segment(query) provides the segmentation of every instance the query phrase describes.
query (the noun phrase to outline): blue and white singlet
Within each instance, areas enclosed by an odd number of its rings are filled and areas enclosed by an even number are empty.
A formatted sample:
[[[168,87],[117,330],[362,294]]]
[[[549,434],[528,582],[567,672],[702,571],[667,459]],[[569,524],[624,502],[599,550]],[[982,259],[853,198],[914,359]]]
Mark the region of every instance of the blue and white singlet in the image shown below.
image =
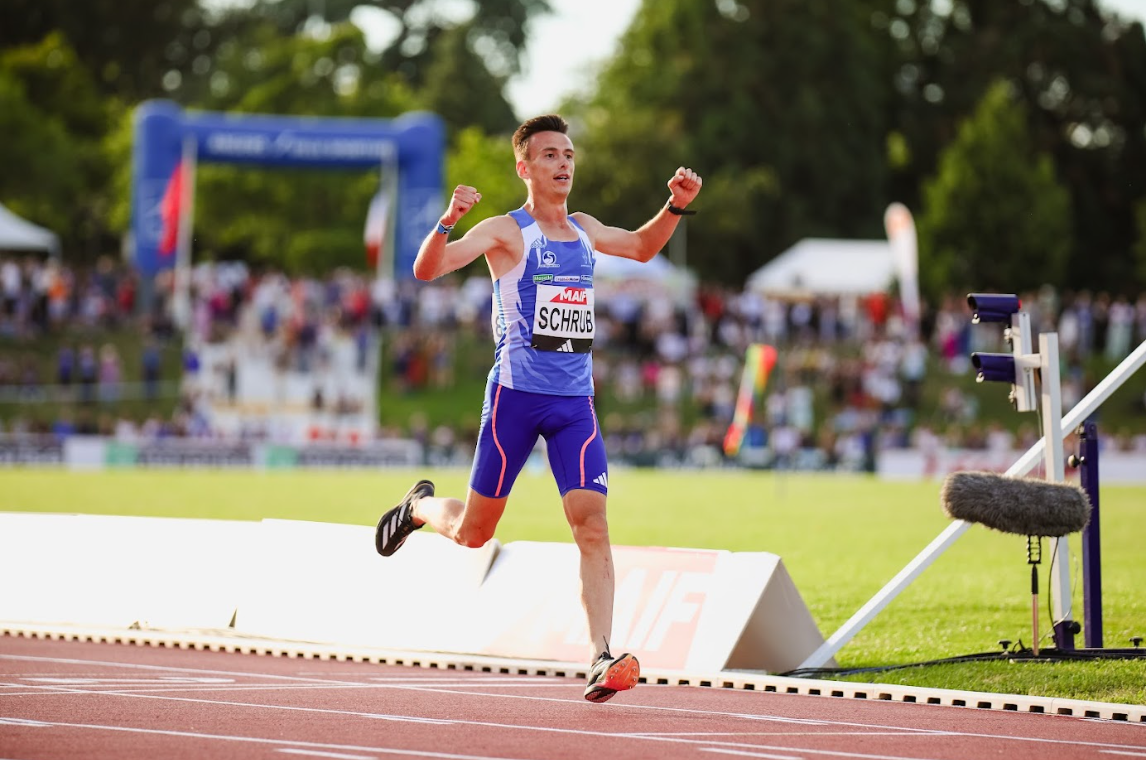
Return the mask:
[[[579,237],[577,241],[552,241],[545,237],[536,221],[523,208],[508,213],[520,226],[525,251],[519,264],[493,283],[493,324],[496,343],[494,364],[489,375],[489,381],[515,390],[552,395],[593,396],[591,349],[594,335],[593,286],[595,255],[585,231],[570,217]]]

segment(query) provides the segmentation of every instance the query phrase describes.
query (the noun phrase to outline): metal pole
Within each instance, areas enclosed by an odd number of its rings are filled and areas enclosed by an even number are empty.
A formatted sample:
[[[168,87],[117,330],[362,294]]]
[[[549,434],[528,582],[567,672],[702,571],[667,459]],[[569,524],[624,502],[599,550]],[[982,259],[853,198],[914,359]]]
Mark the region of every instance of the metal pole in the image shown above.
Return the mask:
[[[397,147],[392,143],[384,143],[380,162],[380,191],[383,201],[383,208],[380,221],[382,228],[382,237],[375,269],[375,279],[395,279],[397,275],[395,271],[396,257],[396,216],[398,189],[398,178],[399,166],[397,158]],[[383,265],[384,257],[387,262]]]
[[[1130,377],[1146,363],[1146,341],[1144,341],[1093,389],[1068,413],[1062,419],[1061,425],[1063,430],[1073,429],[1089,417]],[[1007,471],[1007,475],[1022,476],[1028,473],[1034,466],[1037,459],[1044,453],[1045,439],[1040,439]]]
[[[1058,339],[1057,333],[1052,332],[1039,335],[1039,355],[1041,374],[1041,405],[1045,428],[1044,447],[1045,478],[1048,482],[1061,483],[1065,480],[1065,469],[1059,364]],[[1065,536],[1054,539],[1051,584],[1052,597],[1051,602],[1054,638],[1057,648],[1064,650],[1074,650],[1074,634],[1077,630],[1077,624],[1072,618],[1073,602],[1071,586],[1069,542]]]
[[[801,664],[801,668],[822,667],[871,620],[920,575],[941,554],[969,529],[971,523],[957,520],[950,525],[847,621]],[[1144,341],[1091,391],[1061,420],[1060,429],[1072,429],[1091,414],[1146,362],[1146,341]],[[1006,471],[1005,475],[1020,477],[1030,472],[1045,446],[1045,439],[1040,439]]]
[[[182,161],[179,171],[183,173],[179,179],[181,192],[179,213],[177,219],[177,236],[176,259],[174,266],[173,300],[172,309],[175,324],[185,336],[188,332],[191,322],[191,264],[193,235],[194,195],[197,155],[197,144],[194,136],[189,134],[183,138],[182,151]]]
[[[1087,493],[1091,506],[1090,518],[1082,538],[1083,587],[1084,594],[1084,643],[1087,648],[1102,649],[1103,637],[1099,493],[1099,446],[1096,424],[1089,420],[1079,428],[1079,445],[1080,485]]]
[[[1040,638],[1039,634],[1038,575],[1038,564],[1041,560],[1041,537],[1033,536],[1027,536],[1027,556],[1031,571],[1030,581],[1032,621],[1032,652],[1034,656],[1038,657]]]

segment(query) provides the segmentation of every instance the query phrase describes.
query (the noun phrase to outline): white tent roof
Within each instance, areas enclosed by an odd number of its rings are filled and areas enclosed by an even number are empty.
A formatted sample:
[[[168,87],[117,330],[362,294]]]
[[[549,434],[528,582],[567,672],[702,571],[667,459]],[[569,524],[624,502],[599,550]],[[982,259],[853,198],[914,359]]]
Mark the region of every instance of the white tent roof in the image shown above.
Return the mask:
[[[892,251],[887,240],[856,240],[805,238],[750,275],[746,283],[746,289],[774,296],[843,295],[859,295],[885,291],[896,277]]]
[[[34,224],[18,216],[0,204],[0,250],[42,250],[54,255],[59,254],[59,237],[51,231]]]
[[[594,276],[594,289],[602,298],[610,298],[617,294],[628,294],[640,300],[651,298],[668,298],[683,306],[692,302],[696,288],[696,278],[693,273],[670,262],[665,254],[658,254],[648,262],[644,263],[629,259],[597,252]]]

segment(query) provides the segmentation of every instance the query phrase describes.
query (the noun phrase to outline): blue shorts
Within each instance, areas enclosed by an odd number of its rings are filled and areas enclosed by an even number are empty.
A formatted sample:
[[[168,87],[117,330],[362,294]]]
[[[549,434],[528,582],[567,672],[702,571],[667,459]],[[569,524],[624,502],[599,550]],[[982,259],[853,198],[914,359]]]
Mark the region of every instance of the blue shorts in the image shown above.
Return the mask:
[[[539,435],[545,439],[549,463],[561,496],[574,488],[590,489],[607,495],[607,459],[591,396],[561,396],[518,391],[491,382],[486,389],[477,444],[469,486],[484,497],[499,498],[507,496],[534,447]]]

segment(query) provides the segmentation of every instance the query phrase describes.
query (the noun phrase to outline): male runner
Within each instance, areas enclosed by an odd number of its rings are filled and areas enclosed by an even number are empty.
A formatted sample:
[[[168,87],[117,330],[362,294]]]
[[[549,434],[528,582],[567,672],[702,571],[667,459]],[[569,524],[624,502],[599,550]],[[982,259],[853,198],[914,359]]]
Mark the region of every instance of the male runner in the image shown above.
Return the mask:
[[[593,272],[597,252],[647,262],[668,242],[686,208],[700,192],[702,180],[693,170],[681,166],[669,181],[670,200],[636,232],[609,226],[582,212],[568,214],[567,203],[574,177],[575,153],[563,117],[548,114],[525,121],[512,136],[517,172],[529,193],[523,208],[481,221],[457,241],[447,242],[454,225],[482,198],[475,188],[459,184],[438,224],[421,245],[414,266],[415,277],[427,281],[462,268],[484,253],[494,284],[495,361],[489,376],[467,500],[435,496],[434,483],[421,479],[377,524],[376,549],[390,557],[413,531],[428,523],[439,534],[467,547],[480,547],[492,538],[514,482],[540,435],[546,439],[549,462],[580,557],[581,600],[588,620],[592,664],[584,698],[599,703],[638,683],[639,663],[630,653],[615,657],[609,651],[614,599],[614,570],[606,516],[608,473],[605,448],[594,411],[591,354],[594,331]]]

